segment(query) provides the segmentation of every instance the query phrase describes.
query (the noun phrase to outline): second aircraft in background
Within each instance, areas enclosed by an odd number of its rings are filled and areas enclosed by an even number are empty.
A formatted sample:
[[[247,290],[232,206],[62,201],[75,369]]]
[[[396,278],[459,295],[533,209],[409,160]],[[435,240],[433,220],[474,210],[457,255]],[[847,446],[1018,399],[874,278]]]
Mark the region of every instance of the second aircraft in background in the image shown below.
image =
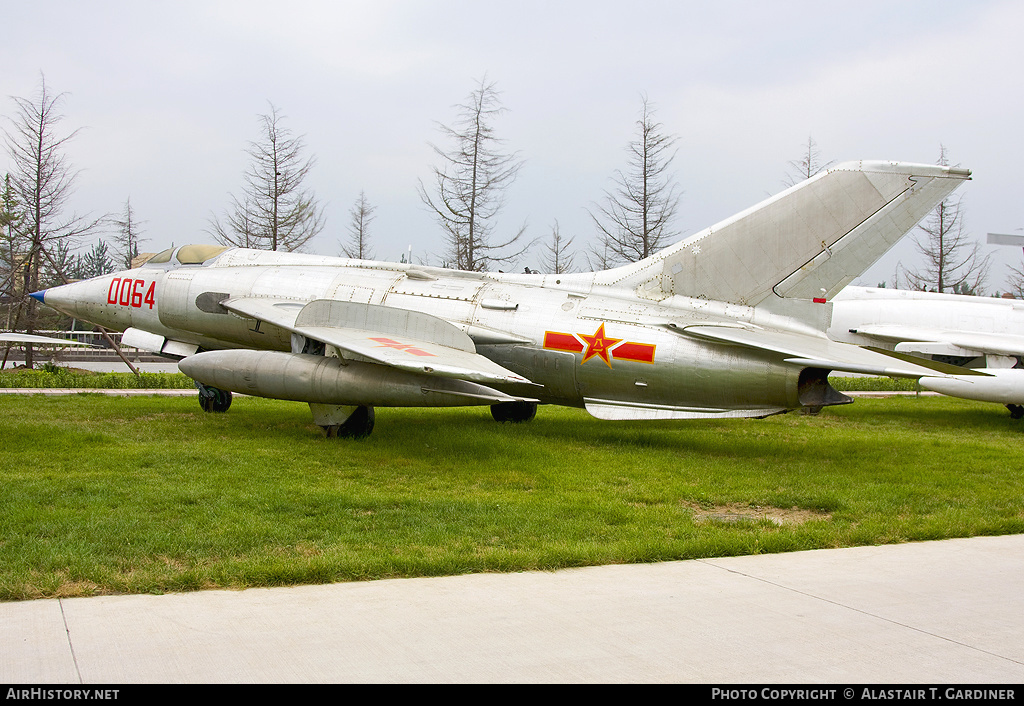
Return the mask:
[[[920,387],[948,395],[1006,405],[1015,419],[1024,416],[1024,369],[1020,368],[1024,349],[1024,301],[882,288],[847,287],[833,299],[832,323],[827,333],[833,340],[867,346],[876,346],[940,362],[983,370],[987,375],[924,377],[920,378]]]

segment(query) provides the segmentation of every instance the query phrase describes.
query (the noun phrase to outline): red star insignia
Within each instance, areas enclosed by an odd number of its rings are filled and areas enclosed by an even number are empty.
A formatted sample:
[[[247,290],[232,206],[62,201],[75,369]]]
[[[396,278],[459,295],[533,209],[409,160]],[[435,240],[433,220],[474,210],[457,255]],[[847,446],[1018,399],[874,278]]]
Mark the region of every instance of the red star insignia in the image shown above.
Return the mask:
[[[599,356],[610,368],[609,349],[624,339],[606,338],[604,330],[604,324],[602,323],[597,330],[594,335],[590,336],[579,333],[579,337],[585,341],[587,345],[581,364],[596,356]]]

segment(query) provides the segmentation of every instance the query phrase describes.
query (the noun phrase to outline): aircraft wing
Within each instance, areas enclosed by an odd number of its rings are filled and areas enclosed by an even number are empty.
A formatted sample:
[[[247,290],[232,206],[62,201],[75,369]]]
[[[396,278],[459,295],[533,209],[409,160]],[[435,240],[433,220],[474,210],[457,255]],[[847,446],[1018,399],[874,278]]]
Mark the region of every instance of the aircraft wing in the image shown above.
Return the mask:
[[[484,383],[532,383],[527,379],[508,370],[477,353],[472,339],[457,327],[437,317],[419,312],[371,304],[324,299],[305,303],[288,300],[244,297],[225,300],[221,303],[227,309],[243,316],[261,320],[367,360],[408,371]]]
[[[908,360],[906,356],[893,355],[880,351],[832,341],[826,338],[784,331],[771,330],[750,326],[692,325],[676,329],[682,334],[723,343],[754,348],[783,355],[785,362],[803,366],[846,372],[884,376],[914,378],[943,376],[952,374],[967,375],[981,373],[921,359]]]
[[[23,334],[14,332],[6,333],[0,333],[0,342],[24,343],[37,344],[44,344],[64,346],[74,346],[93,347],[92,344],[84,342],[35,335]]]
[[[896,351],[932,355],[947,355],[975,357],[985,355],[1016,356],[1024,355],[1024,336],[979,332],[963,331],[885,324],[859,326],[851,332],[884,341],[897,343]]]

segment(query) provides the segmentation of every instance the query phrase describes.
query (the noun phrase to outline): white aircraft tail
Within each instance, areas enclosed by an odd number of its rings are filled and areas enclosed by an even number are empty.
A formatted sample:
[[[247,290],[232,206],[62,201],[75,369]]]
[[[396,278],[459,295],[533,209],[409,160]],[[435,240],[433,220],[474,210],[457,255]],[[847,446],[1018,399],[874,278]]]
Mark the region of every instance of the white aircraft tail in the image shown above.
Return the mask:
[[[951,167],[890,162],[848,162],[830,169],[638,263],[598,273],[594,283],[633,287],[642,296],[659,299],[678,294],[753,306],[773,295],[795,299],[830,298],[875,262],[953,190],[970,177],[970,171]]]

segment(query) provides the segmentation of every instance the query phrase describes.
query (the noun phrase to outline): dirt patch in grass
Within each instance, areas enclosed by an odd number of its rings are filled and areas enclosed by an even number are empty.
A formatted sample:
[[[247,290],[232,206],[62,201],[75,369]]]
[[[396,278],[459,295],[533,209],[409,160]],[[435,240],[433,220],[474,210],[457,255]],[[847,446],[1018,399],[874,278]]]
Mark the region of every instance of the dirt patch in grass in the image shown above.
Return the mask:
[[[831,514],[827,512],[803,509],[796,507],[784,508],[735,503],[707,507],[693,502],[683,501],[682,505],[691,511],[695,522],[711,522],[730,523],[766,521],[776,525],[798,525],[810,521],[831,519]]]

